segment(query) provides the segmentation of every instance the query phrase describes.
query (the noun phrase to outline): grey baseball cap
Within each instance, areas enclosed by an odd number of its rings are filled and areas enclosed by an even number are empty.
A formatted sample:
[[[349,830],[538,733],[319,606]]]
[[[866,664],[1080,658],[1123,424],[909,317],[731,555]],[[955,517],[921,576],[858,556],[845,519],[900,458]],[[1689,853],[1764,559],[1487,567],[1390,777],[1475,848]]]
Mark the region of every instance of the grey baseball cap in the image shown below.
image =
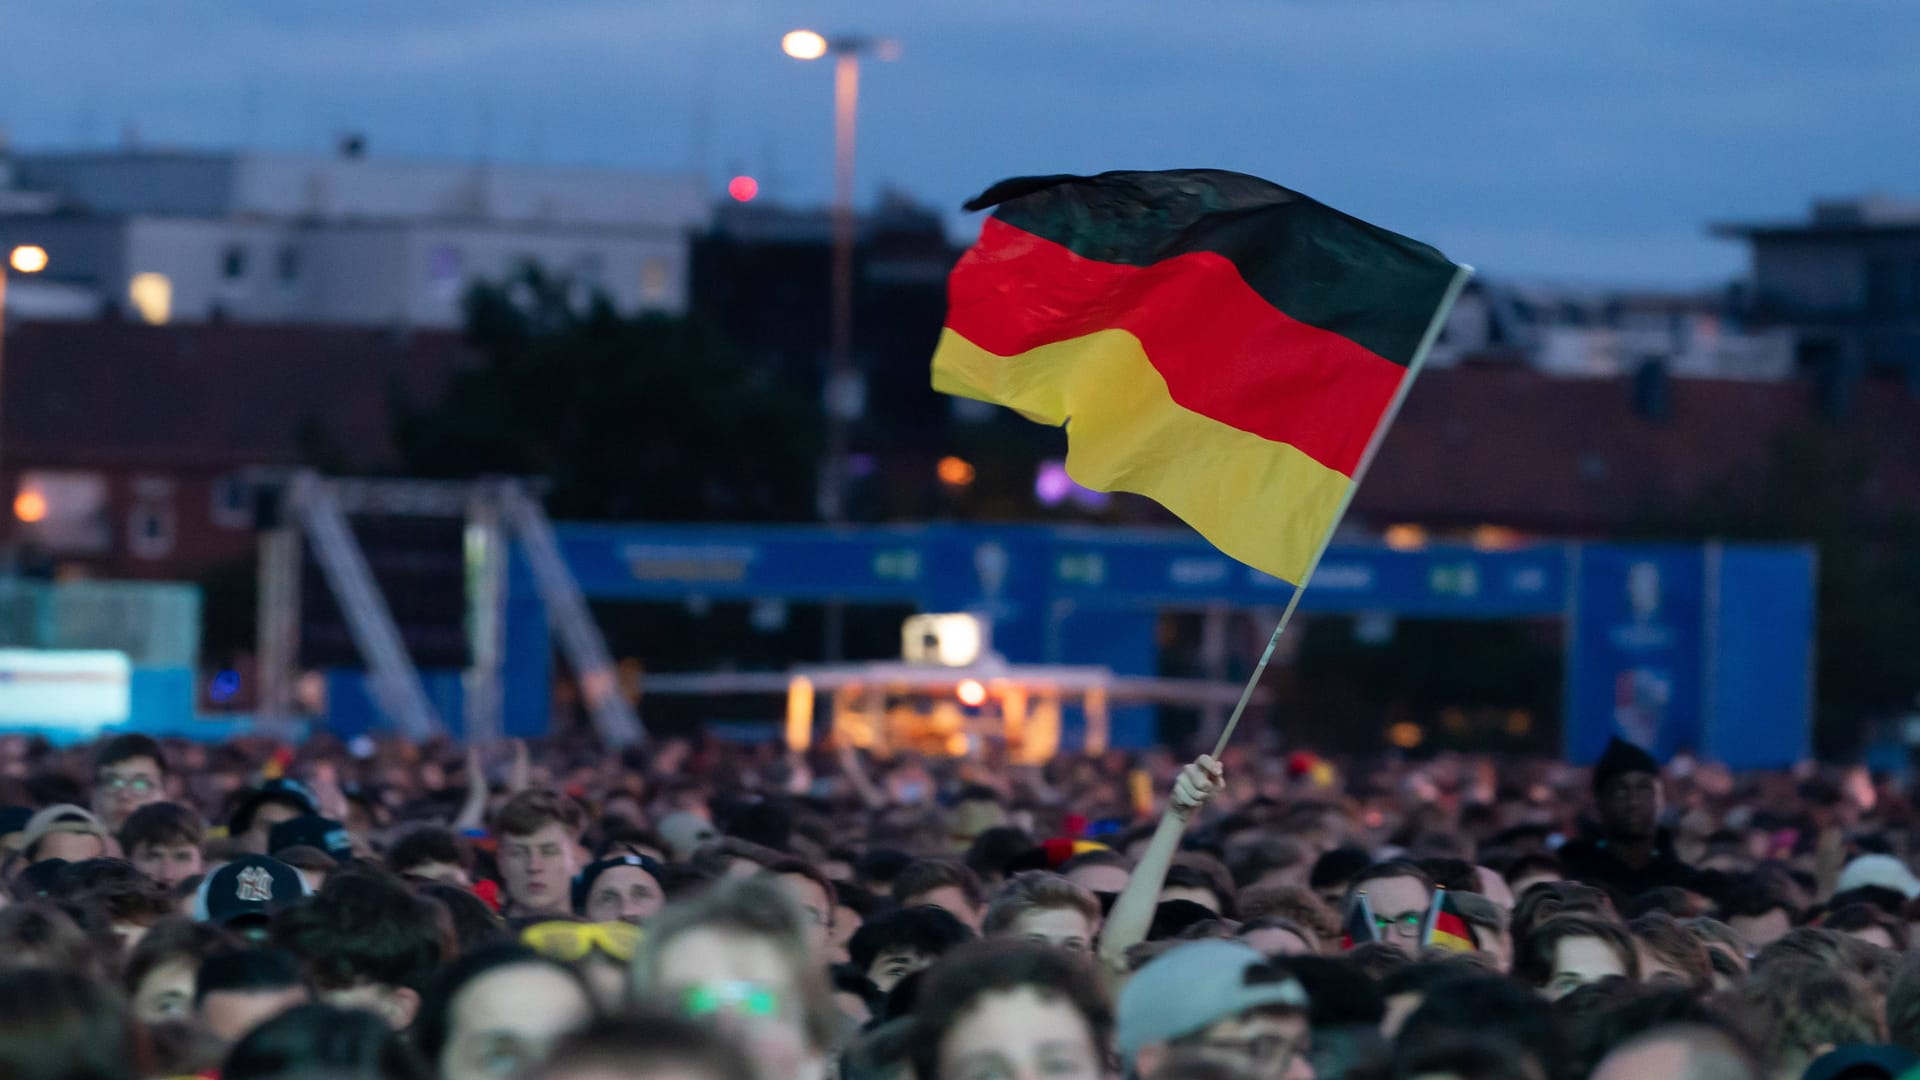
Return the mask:
[[[1199,1032],[1216,1023],[1252,1009],[1279,1006],[1306,1010],[1310,1002],[1300,982],[1252,947],[1236,941],[1209,939],[1185,943],[1153,959],[1131,977],[1120,996],[1117,1009],[1117,1044],[1125,1064],[1131,1068],[1140,1049]]]

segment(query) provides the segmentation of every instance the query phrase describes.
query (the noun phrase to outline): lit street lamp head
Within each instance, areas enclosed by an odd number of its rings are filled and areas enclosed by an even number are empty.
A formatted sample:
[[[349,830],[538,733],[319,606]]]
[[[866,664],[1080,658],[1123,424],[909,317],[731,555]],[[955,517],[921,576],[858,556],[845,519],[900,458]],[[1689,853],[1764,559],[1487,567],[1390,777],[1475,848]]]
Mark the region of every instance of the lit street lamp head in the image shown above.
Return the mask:
[[[20,273],[29,274],[41,272],[48,264],[49,258],[45,249],[36,245],[19,245],[12,250],[9,261],[11,268]]]
[[[782,49],[788,56],[802,60],[812,60],[822,58],[828,52],[828,42],[821,34],[810,30],[800,29],[787,33],[781,40]]]

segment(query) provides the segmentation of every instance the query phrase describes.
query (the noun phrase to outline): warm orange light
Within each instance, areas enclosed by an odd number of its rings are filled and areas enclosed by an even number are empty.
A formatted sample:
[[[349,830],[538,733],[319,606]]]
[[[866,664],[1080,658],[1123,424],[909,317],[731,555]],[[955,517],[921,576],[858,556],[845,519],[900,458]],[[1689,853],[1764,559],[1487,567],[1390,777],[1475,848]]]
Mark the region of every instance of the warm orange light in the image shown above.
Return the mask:
[[[1495,550],[1517,547],[1522,543],[1521,534],[1513,529],[1497,525],[1487,524],[1478,526],[1473,530],[1471,539],[1476,548]]]
[[[977,680],[968,679],[960,682],[956,687],[956,697],[964,705],[971,707],[978,707],[984,705],[988,698],[988,693],[984,685]]]
[[[35,245],[19,245],[12,250],[9,261],[13,270],[25,274],[39,273],[48,265],[49,257],[47,251],[42,247]]]
[[[828,52],[828,44],[825,38],[818,33],[810,30],[798,29],[784,35],[781,43],[783,52],[796,59],[805,60],[819,59]]]
[[[937,463],[937,476],[942,483],[954,487],[964,487],[972,484],[976,476],[976,470],[970,463],[956,456],[946,456]]]
[[[1388,527],[1383,534],[1383,540],[1389,548],[1402,551],[1419,549],[1427,542],[1427,532],[1423,527],[1415,524],[1396,524]]]
[[[48,504],[44,495],[38,490],[30,488],[18,493],[13,503],[15,516],[22,522],[30,524],[41,522],[46,518],[48,511]]]
[[[1416,724],[1404,721],[1391,725],[1386,732],[1387,742],[1400,749],[1409,749],[1419,746],[1424,739],[1424,731]]]

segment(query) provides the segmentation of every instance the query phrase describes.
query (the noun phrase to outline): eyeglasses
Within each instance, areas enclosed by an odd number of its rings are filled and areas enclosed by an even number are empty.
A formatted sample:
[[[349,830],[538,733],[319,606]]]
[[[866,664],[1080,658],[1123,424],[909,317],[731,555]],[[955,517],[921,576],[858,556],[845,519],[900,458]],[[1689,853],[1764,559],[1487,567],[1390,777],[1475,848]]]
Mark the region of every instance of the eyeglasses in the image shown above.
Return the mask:
[[[99,786],[117,793],[128,792],[138,795],[144,795],[152,792],[158,788],[158,784],[149,777],[139,775],[129,776],[106,774],[99,777]]]
[[[522,942],[548,958],[572,964],[584,959],[597,949],[613,959],[623,962],[631,961],[642,937],[640,928],[624,922],[579,923],[563,921],[548,921],[528,927],[522,932]]]
[[[778,1013],[778,998],[772,990],[760,984],[741,981],[723,981],[696,985],[688,989],[683,996],[683,1007],[688,1014],[696,1017],[707,1016],[724,1010],[755,1017],[770,1017]]]
[[[1423,917],[1420,912],[1409,912],[1398,916],[1390,917],[1374,915],[1373,922],[1377,932],[1383,936],[1395,930],[1404,933],[1417,933]]]

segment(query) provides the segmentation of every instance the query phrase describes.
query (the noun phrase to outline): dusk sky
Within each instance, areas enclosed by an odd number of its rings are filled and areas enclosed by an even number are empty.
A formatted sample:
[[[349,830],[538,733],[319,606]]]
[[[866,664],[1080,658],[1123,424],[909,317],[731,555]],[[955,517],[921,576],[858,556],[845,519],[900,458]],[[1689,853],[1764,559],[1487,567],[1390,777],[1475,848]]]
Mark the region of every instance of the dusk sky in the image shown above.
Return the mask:
[[[794,27],[895,37],[903,56],[867,66],[860,130],[860,197],[891,185],[948,211],[995,179],[1025,173],[1207,165],[1256,173],[1423,240],[1492,274],[1626,284],[1710,284],[1741,271],[1741,247],[1705,235],[1707,221],[1800,216],[1812,196],[1877,191],[1920,198],[1920,4],[1910,0],[1208,0],[344,0],[319,6],[274,0],[0,0],[0,122],[20,149],[116,145],[130,125],[146,146],[325,149],[340,131],[365,131],[374,154],[687,169],[703,144],[716,191],[731,171],[753,172],[782,201],[821,201],[830,193],[831,71],[781,56],[778,37]]]

